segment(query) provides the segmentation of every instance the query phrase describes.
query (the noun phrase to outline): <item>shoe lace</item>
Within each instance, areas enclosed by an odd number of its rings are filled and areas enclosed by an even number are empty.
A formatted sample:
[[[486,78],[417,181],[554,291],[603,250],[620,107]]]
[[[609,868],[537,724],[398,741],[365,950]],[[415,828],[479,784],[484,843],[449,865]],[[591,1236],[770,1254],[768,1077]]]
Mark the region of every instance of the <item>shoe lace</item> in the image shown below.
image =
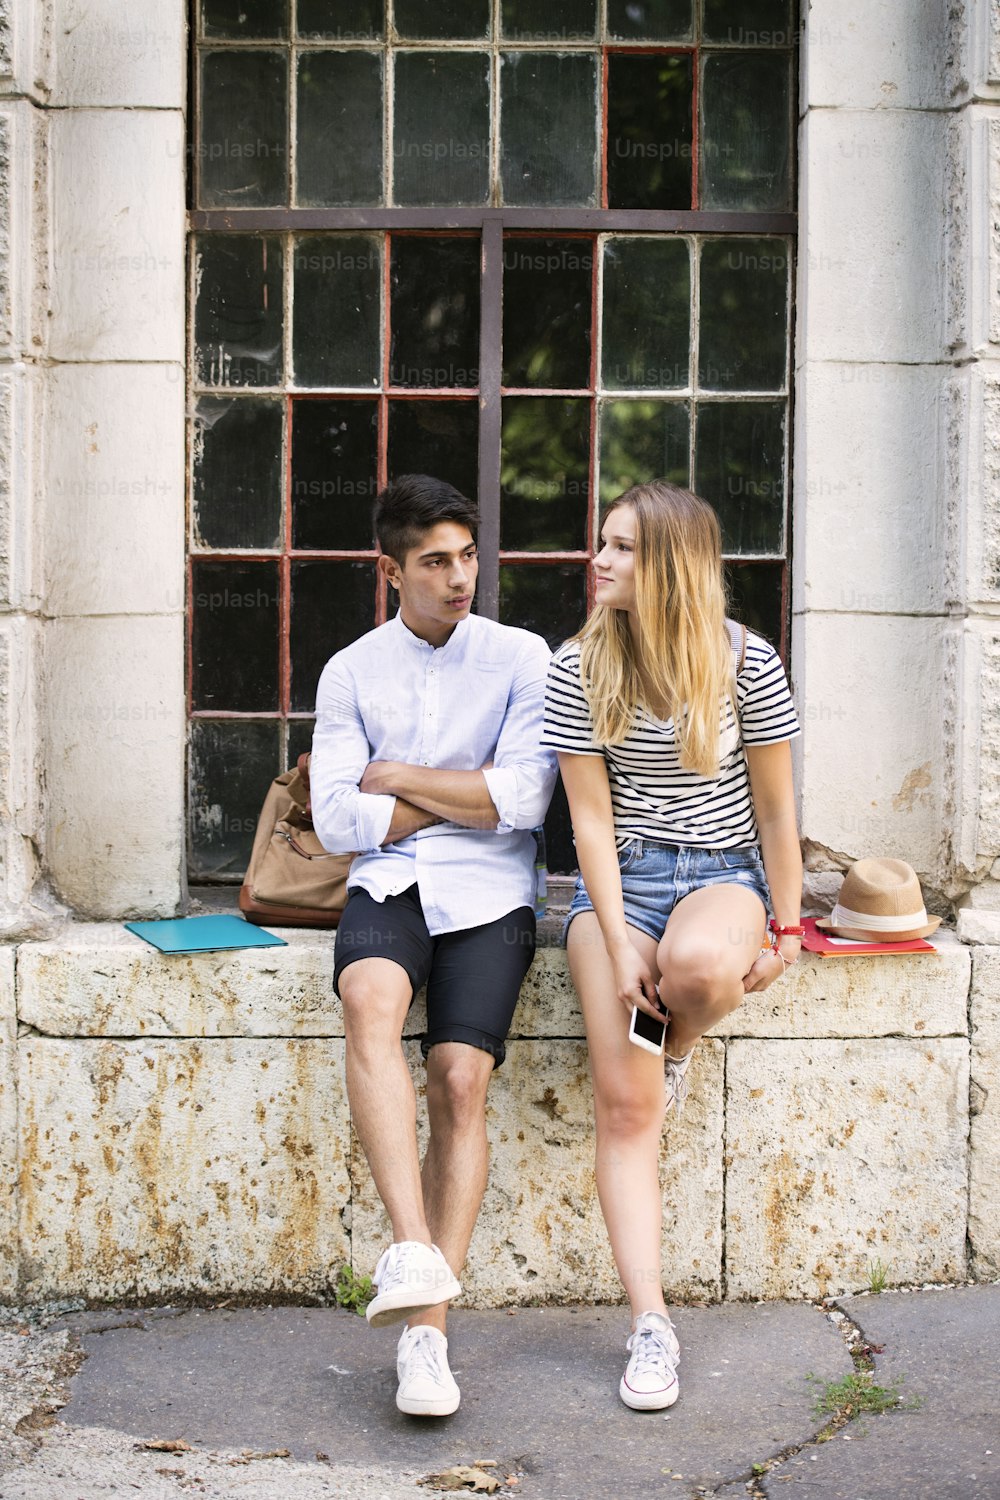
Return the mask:
[[[643,1327],[633,1332],[627,1341],[627,1348],[632,1356],[632,1367],[637,1376],[651,1372],[665,1375],[667,1371],[674,1372],[676,1359],[666,1333],[654,1328]]]
[[[400,1248],[398,1244],[393,1243],[383,1252],[378,1261],[372,1278],[375,1285],[381,1287],[384,1281],[391,1282],[397,1269],[400,1256]]]
[[[665,1084],[668,1110],[672,1104],[678,1114],[682,1111],[688,1096],[688,1085],[687,1071],[693,1053],[689,1052],[684,1058],[676,1059],[666,1056],[665,1061]]]
[[[407,1374],[411,1376],[427,1376],[439,1384],[443,1377],[440,1344],[429,1327],[422,1327],[413,1331],[413,1336],[405,1355]]]

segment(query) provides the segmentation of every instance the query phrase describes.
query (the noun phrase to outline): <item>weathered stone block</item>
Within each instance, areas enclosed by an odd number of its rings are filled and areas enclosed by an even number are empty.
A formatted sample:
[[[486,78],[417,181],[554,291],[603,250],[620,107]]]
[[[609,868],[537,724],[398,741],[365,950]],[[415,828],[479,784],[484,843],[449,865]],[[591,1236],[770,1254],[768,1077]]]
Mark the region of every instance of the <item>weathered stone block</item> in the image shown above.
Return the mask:
[[[957,69],[961,38],[956,7],[941,6],[936,0],[900,0],[882,14],[864,0],[814,0],[803,14],[803,104],[809,107],[891,109],[947,108],[951,103],[948,76]]]
[[[49,371],[47,444],[44,485],[46,581],[48,612],[53,615],[182,613],[184,606],[184,394],[180,368],[162,365],[65,365]]]
[[[506,1062],[491,1082],[486,1119],[491,1148],[490,1180],[463,1276],[463,1304],[482,1307],[524,1304],[533,1300],[618,1302],[623,1298],[595,1188],[592,1098],[585,1044],[579,1041],[511,1041]],[[665,1130],[661,1158],[664,1210],[663,1282],[668,1295],[679,1300],[719,1296],[721,1287],[722,1129],[723,1048],[710,1041],[700,1051],[692,1068],[690,1101],[679,1121],[671,1118]],[[370,1271],[392,1236],[356,1137],[352,1149],[353,1210],[352,1219],[353,1264],[360,1271]],[[426,1144],[423,1068],[417,1044],[408,1042],[406,1052],[418,1089],[418,1135],[422,1151]]]
[[[180,113],[161,110],[80,110],[54,111],[51,124],[53,284],[50,354],[59,361],[184,360],[184,120]]]
[[[288,947],[165,957],[133,934],[113,925],[80,923],[69,926],[50,942],[22,944],[19,950],[19,1012],[22,1019],[50,1037],[124,1037],[147,1036],[202,1037],[343,1036],[342,1012],[332,989],[334,935],[280,929]]]
[[[21,931],[21,907],[28,901],[38,872],[38,838],[40,822],[38,768],[39,751],[35,729],[36,677],[40,622],[27,617],[14,615],[0,621],[0,935]]]
[[[183,851],[183,766],[184,744],[183,625],[180,615],[54,620],[47,623],[43,642],[46,667],[47,863],[59,895],[81,914],[106,917],[174,915],[180,898]]]
[[[72,1042],[22,1037],[19,1057],[21,1282],[23,1296],[82,1295],[94,1300],[231,1291],[304,1295],[325,1293],[338,1265],[349,1257],[342,1215],[349,1201],[348,1128],[342,1041]]]
[[[826,958],[803,953],[796,965],[764,992],[748,994],[739,1008],[711,1030],[718,1037],[832,1038],[895,1036],[966,1036],[971,954],[951,933],[935,937],[936,954],[885,957]]]
[[[943,548],[939,450],[943,425],[940,375],[938,369],[877,364],[836,364],[813,362],[803,369],[797,406],[796,494],[804,512],[796,546],[795,608],[864,614],[941,612],[944,604],[941,559]]]
[[[820,349],[825,360],[871,363],[884,366],[940,361],[945,344],[944,212],[947,115],[897,110],[861,111],[824,109],[810,112],[801,127],[804,241],[800,246],[799,349],[813,358]]]
[[[726,1176],[727,1295],[757,1298],[829,1295],[866,1286],[869,1260],[882,1259],[893,1282],[960,1279],[966,1274],[965,1247],[968,1157],[968,1041],[961,1039],[818,1041],[731,1042],[727,1055]]]
[[[971,1149],[969,1234],[974,1273],[983,1279],[1000,1276],[1000,1196],[996,1187],[1000,1181],[1000,947],[983,948],[975,950],[971,1002],[972,1048],[971,1069]]]
[[[807,739],[801,775],[801,827],[805,837],[849,859],[893,851],[910,862],[925,879],[949,868],[942,796],[944,765],[956,726],[942,715],[944,623],[930,618],[859,615],[809,616],[797,635],[796,698]]]
[[[16,1006],[15,977],[15,949],[3,946],[0,950],[0,1300],[14,1298],[17,1286],[18,1240],[17,1189]]]
[[[186,29],[186,8],[182,0],[139,0],[124,8],[118,0],[99,0],[95,5],[78,0],[55,0],[55,27],[56,39],[53,103],[59,106],[105,106],[186,108],[184,73]]]

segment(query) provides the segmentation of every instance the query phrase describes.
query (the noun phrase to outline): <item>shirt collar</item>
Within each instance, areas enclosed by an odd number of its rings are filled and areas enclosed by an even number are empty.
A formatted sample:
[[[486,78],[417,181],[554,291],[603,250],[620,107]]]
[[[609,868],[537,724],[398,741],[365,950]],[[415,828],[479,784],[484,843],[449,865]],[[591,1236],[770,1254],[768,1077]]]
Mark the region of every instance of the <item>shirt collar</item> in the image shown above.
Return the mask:
[[[469,632],[471,616],[459,621],[448,640],[443,646],[436,648],[410,630],[402,619],[401,614],[398,610],[388,623],[395,625],[405,641],[421,652],[430,651],[450,652],[461,648],[461,643]]]

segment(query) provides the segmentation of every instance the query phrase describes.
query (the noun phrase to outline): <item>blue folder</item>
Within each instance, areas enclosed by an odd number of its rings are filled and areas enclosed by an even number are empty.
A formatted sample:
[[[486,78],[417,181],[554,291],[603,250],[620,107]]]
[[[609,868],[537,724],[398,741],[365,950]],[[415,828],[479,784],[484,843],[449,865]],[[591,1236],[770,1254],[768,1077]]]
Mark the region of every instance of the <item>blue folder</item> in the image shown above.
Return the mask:
[[[238,916],[226,914],[124,923],[126,928],[164,953],[177,954],[266,946],[286,946],[285,940],[261,929]]]

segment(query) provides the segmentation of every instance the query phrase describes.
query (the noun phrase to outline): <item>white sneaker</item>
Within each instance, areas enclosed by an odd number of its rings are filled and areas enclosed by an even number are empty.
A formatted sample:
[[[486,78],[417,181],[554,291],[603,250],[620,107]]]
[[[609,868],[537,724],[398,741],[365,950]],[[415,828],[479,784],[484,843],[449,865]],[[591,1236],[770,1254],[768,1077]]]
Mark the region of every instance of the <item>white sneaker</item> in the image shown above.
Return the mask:
[[[380,1257],[373,1278],[379,1292],[368,1305],[366,1315],[370,1325],[378,1327],[404,1320],[412,1314],[461,1295],[461,1288],[439,1248],[418,1242],[398,1242],[391,1245]]]
[[[665,1053],[665,1074],[666,1108],[668,1114],[673,1107],[679,1115],[687,1099],[688,1087],[687,1072],[693,1056],[694,1048],[678,1060]]]
[[[398,1344],[397,1371],[399,1383],[396,1399],[397,1408],[403,1413],[416,1416],[446,1416],[456,1411],[460,1403],[460,1392],[450,1370],[447,1357],[448,1340],[438,1329],[424,1325],[404,1330]]]
[[[679,1345],[669,1317],[656,1312],[649,1312],[640,1315],[626,1346],[631,1356],[620,1384],[620,1396],[625,1404],[634,1410],[658,1410],[670,1406],[677,1400],[679,1389],[676,1369],[680,1356]]]

